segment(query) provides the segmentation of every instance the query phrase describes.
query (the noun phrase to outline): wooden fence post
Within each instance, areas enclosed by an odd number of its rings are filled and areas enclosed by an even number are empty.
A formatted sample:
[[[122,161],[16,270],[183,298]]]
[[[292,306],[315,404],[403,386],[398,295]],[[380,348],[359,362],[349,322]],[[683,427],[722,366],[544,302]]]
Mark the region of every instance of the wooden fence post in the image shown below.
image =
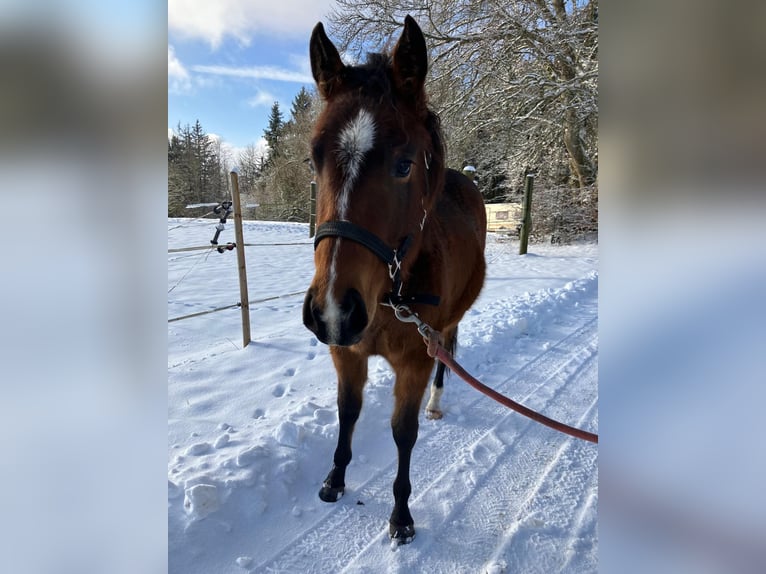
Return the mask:
[[[313,237],[315,235],[316,215],[316,182],[312,180],[310,184],[310,209],[309,232],[309,237]]]
[[[238,184],[238,175],[236,171],[232,171],[230,174],[232,185],[232,195],[234,210],[234,218],[236,249],[239,275],[240,296],[242,319],[243,343],[244,348],[251,342],[248,290],[247,283],[246,269],[242,223],[242,214],[239,189]]]
[[[532,223],[531,216],[532,190],[533,188],[534,174],[527,174],[526,176],[524,194],[522,209],[522,225],[519,237],[520,237],[519,253],[520,255],[528,253],[527,252],[528,241]]]

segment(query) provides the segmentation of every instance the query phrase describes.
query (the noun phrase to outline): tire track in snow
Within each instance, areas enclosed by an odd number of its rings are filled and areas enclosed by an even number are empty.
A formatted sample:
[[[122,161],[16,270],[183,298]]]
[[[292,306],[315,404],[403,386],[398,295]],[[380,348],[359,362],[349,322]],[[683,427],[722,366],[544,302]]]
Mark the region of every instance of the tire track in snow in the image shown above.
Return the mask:
[[[494,474],[521,473],[522,477],[537,476],[547,457],[540,454],[540,444],[547,440],[547,453],[562,440],[549,429],[544,429],[469,389],[465,396],[475,397],[462,409],[481,411],[469,425],[424,422],[413,455],[413,496],[410,504],[419,534],[414,544],[390,553],[386,522],[393,503],[391,489],[396,467],[396,459],[361,484],[354,484],[353,467],[349,469],[346,494],[332,511],[320,518],[284,547],[253,570],[259,572],[336,572],[338,564],[347,564],[346,572],[379,570],[383,559],[393,571],[411,569],[423,550],[432,544],[457,550],[454,540],[460,537],[471,546],[469,554],[476,556],[475,545],[480,542],[470,536],[470,520],[458,516],[471,508],[467,502],[456,501],[456,492],[444,491],[445,477],[451,477],[456,487],[463,483],[471,489],[470,498],[474,499],[492,488]],[[550,403],[560,400],[561,387],[572,383],[571,374],[582,370],[582,364],[589,360],[595,365],[596,320],[591,313],[585,320],[585,324],[571,332],[495,387],[499,390],[513,384],[512,393],[531,406],[545,411]],[[490,497],[473,506],[483,509],[472,520],[481,525],[475,534],[486,539],[487,531],[503,535],[503,522],[482,524],[490,516],[496,522],[509,514],[501,511],[507,503],[503,498]],[[457,560],[454,572],[475,571],[483,564],[467,565]],[[559,386],[547,398],[540,392],[551,379]],[[584,347],[593,350],[590,359],[577,355]],[[364,507],[353,503],[358,497],[365,500]],[[405,558],[404,563],[397,565],[394,555]],[[588,384],[587,388],[595,395],[595,384]],[[491,555],[493,547],[488,547],[482,556]],[[515,487],[511,494],[519,498],[519,489]],[[583,411],[570,410],[575,416]]]
[[[565,551],[564,564],[561,571],[574,574],[584,572],[597,570],[597,540],[596,536],[597,514],[598,486],[597,472],[594,472],[580,503],[574,522],[572,532]]]
[[[593,445],[575,444],[575,439],[569,439],[557,451],[538,479],[514,505],[515,514],[506,530],[502,533],[489,561],[484,566],[481,573],[502,572],[518,572],[548,574],[563,572],[597,572],[595,529],[595,516],[588,513],[597,500],[597,481],[595,469],[597,453]],[[570,570],[566,567],[578,553],[578,567]],[[590,416],[596,404],[595,399],[593,405],[578,423],[582,424]],[[581,540],[583,532],[593,527],[593,531],[585,539]]]

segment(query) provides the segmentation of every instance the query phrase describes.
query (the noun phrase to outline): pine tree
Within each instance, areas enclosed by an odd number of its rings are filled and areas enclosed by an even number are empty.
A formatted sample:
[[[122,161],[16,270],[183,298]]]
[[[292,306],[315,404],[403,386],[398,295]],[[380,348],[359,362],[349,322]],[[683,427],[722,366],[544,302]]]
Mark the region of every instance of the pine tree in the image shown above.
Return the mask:
[[[281,154],[281,145],[284,135],[285,125],[279,103],[275,101],[272,106],[269,118],[268,128],[264,132],[264,137],[269,147],[269,153],[265,164],[270,165]]]
[[[308,116],[312,108],[313,102],[311,95],[303,86],[299,92],[294,98],[291,109],[291,122],[300,123],[300,121]]]
[[[272,110],[269,127],[264,133],[265,138],[271,149],[266,165],[257,184],[258,202],[263,206],[259,214],[270,219],[296,221],[308,221],[308,192],[311,175],[308,162],[310,133],[319,107],[319,98],[302,87],[292,103],[289,121],[278,123],[277,118],[281,119],[276,102]],[[272,144],[274,132],[279,135],[276,144]],[[280,129],[274,129],[278,124]]]
[[[219,201],[227,195],[227,161],[222,156],[219,143],[215,142],[202,128],[198,119],[193,126],[179,124],[168,144],[168,216],[181,217],[190,215],[185,210],[185,206],[190,203]]]
[[[175,217],[183,216],[183,210],[187,200],[188,192],[185,183],[185,172],[182,160],[184,156],[183,143],[181,139],[174,133],[168,143],[168,216]]]
[[[213,143],[203,129],[198,119],[191,130],[192,158],[192,163],[195,177],[194,186],[196,196],[195,201],[202,202],[217,200],[215,181],[218,177],[218,163],[213,150]]]

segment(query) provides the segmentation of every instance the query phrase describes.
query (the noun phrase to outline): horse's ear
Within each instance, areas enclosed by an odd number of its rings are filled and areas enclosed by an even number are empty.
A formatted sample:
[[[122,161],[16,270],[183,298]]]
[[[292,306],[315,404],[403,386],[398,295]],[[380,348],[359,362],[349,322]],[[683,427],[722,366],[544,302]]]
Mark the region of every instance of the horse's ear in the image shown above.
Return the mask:
[[[405,19],[403,32],[393,51],[393,74],[396,88],[400,94],[410,97],[416,97],[420,94],[425,81],[428,65],[426,43],[422,32],[416,21],[408,14]]]
[[[336,48],[327,36],[321,22],[315,26],[310,39],[310,56],[312,73],[320,94],[325,100],[329,97],[335,86],[340,80],[345,67]]]

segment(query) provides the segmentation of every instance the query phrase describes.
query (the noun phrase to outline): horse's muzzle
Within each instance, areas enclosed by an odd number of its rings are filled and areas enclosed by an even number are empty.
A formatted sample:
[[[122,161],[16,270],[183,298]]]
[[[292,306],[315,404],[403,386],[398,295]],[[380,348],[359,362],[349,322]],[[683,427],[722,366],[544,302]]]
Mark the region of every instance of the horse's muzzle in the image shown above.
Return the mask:
[[[346,291],[340,303],[332,299],[326,299],[323,303],[317,300],[314,289],[310,288],[307,292],[303,307],[303,322],[306,327],[315,334],[320,341],[328,345],[349,346],[356,344],[361,340],[363,332],[367,325],[368,321],[366,306],[359,292],[355,289],[350,289]]]

